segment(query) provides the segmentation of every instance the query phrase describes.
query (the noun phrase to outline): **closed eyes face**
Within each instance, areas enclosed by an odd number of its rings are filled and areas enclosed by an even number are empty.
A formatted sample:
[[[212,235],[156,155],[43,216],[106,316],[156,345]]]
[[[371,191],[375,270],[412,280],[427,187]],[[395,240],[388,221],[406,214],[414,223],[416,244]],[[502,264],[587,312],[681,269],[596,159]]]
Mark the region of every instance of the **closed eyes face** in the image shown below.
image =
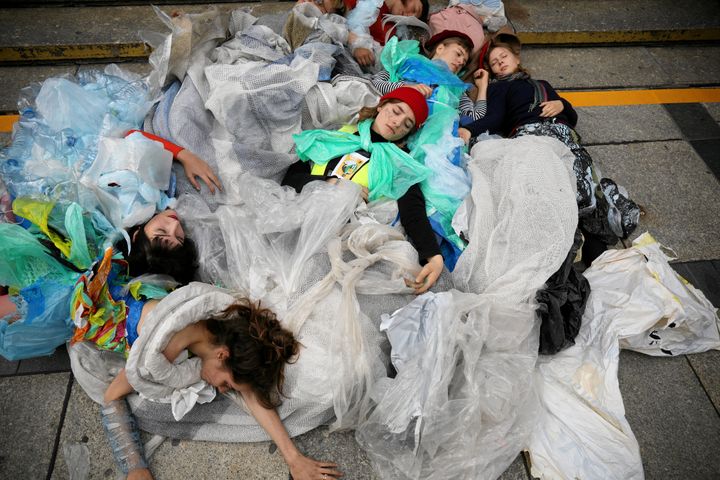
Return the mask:
[[[441,60],[445,62],[453,73],[458,73],[466,64],[469,56],[467,50],[458,43],[451,43],[447,44],[441,44],[436,47],[434,57],[433,55],[433,60]]]
[[[201,378],[209,384],[215,387],[220,393],[224,393],[230,390],[240,391],[240,387],[234,380],[231,372],[229,368],[225,366],[223,358],[204,358],[201,367]]]
[[[378,114],[372,124],[372,129],[386,140],[392,142],[397,141],[403,138],[412,131],[415,125],[415,117],[411,108],[405,102],[387,102],[378,107]]]
[[[491,51],[488,58],[489,65],[493,73],[497,76],[506,76],[517,72],[520,64],[520,59],[513,53],[507,49],[499,46]]]
[[[185,241],[185,234],[176,212],[173,210],[166,210],[154,216],[145,226],[144,231],[149,240],[154,243],[158,242],[167,248],[173,249],[182,246]]]

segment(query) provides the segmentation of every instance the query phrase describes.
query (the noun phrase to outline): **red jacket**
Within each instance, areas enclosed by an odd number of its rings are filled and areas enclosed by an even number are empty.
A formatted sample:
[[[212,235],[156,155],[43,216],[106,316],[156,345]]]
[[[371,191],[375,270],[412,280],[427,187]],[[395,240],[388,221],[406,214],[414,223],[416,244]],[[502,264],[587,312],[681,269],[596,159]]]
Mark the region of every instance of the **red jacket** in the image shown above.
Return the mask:
[[[387,33],[391,31],[394,27],[394,24],[389,23],[383,28],[382,23],[383,16],[391,12],[384,2],[380,9],[375,23],[370,26],[369,30],[370,34],[380,45],[384,45]],[[358,0],[343,0],[344,5],[347,12],[355,8]]]

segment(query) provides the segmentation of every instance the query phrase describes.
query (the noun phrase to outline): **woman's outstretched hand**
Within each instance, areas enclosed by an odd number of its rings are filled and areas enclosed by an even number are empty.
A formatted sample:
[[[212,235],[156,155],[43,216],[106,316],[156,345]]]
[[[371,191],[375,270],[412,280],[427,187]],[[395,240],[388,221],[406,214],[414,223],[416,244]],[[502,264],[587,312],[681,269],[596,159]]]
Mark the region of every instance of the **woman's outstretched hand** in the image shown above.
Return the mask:
[[[470,141],[472,135],[470,131],[465,128],[460,127],[459,129],[458,127],[458,135],[463,141],[466,145],[468,145]]]
[[[540,107],[542,107],[542,110],[540,114],[541,117],[553,117],[558,115],[564,110],[564,106],[561,100],[553,100],[540,103]]]
[[[300,454],[288,463],[293,480],[328,480],[338,478],[344,475],[339,471],[336,464],[328,462],[320,462]]]
[[[438,254],[430,258],[412,283],[406,280],[406,285],[414,289],[416,294],[422,294],[431,288],[437,280],[442,272],[444,264],[442,255]]]
[[[184,149],[177,154],[176,158],[183,166],[186,175],[190,182],[197,191],[201,190],[197,178],[199,178],[207,184],[212,194],[214,194],[216,188],[222,192],[222,187],[221,183],[209,165],[203,159],[186,149]]]

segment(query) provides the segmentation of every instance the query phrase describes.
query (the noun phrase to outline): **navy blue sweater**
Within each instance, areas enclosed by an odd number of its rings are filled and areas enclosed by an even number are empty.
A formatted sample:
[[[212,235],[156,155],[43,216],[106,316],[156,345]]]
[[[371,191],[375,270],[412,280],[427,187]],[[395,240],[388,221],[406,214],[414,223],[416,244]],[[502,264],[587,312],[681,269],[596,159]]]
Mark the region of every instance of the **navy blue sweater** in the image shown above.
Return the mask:
[[[531,83],[523,79],[501,80],[489,85],[487,95],[487,112],[484,118],[475,121],[463,126],[471,132],[473,137],[488,131],[492,134],[498,134],[506,137],[511,135],[516,128],[522,125],[541,122],[547,119],[539,116],[542,110],[540,106],[528,111],[534,100],[534,89]],[[555,117],[557,120],[574,128],[577,122],[577,114],[570,103],[560,97],[548,82],[540,80],[547,92],[548,100],[562,100],[565,109]]]

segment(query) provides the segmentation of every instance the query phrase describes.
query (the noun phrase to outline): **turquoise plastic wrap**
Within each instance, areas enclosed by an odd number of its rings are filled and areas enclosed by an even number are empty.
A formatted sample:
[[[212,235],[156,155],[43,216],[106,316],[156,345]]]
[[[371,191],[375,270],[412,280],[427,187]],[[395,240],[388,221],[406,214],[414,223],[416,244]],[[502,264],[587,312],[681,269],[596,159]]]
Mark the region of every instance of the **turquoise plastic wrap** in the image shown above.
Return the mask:
[[[358,124],[358,135],[344,132],[321,130],[309,130],[293,136],[296,146],[296,152],[301,160],[324,164],[337,157],[360,150],[368,151],[371,155],[371,160],[369,174],[369,200],[376,200],[384,197],[396,200],[404,195],[411,186],[425,180],[431,173],[429,169],[392,143],[388,142],[372,143],[370,139],[370,130],[373,120],[368,119]]]
[[[434,86],[434,90],[428,101],[430,114],[424,125],[409,141],[410,155],[423,163],[432,171],[432,175],[422,182],[421,187],[426,201],[427,213],[434,231],[441,238],[440,245],[447,268],[452,271],[460,254],[465,247],[465,243],[452,229],[452,219],[461,202],[470,191],[471,182],[462,162],[463,142],[457,137],[458,107],[461,94],[468,86],[452,73],[444,62],[434,62],[419,54],[419,45],[417,41],[399,41],[393,37],[382,52],[381,61],[390,75],[390,81],[406,81]]]
[[[381,62],[390,75],[390,82],[406,81],[436,86],[452,87],[458,96],[470,86],[462,81],[459,77],[450,70],[444,61],[433,61],[419,53],[419,43],[415,40],[399,40],[394,36],[384,47],[381,56]]]
[[[13,315],[6,319],[0,319],[0,355],[10,360],[16,360],[50,354],[72,335],[73,326],[69,310],[69,299],[78,274],[62,264],[49,254],[48,250],[31,233],[16,225],[8,224],[0,224],[0,236],[3,240],[0,244],[0,284],[19,290],[13,299],[18,308],[21,319],[8,324]]]
[[[47,278],[61,281],[67,278],[67,269],[53,259],[46,247],[42,245],[32,233],[17,225],[0,223],[0,261],[0,284],[18,290],[31,285],[41,278]]]
[[[49,239],[39,231],[39,226],[33,226],[31,232],[17,225],[0,223],[0,281],[0,285],[5,285],[18,293],[12,296],[19,312],[0,320],[0,355],[10,360],[15,360],[51,354],[56,348],[70,338],[73,332],[73,324],[70,309],[70,300],[75,284],[81,273],[91,266],[97,252],[97,244],[100,240],[92,226],[93,222],[89,215],[84,215],[77,204],[55,205],[48,217],[39,216],[41,224],[43,218],[52,231],[65,239],[70,239],[69,258],[40,243]],[[29,202],[30,209],[44,202]]]

